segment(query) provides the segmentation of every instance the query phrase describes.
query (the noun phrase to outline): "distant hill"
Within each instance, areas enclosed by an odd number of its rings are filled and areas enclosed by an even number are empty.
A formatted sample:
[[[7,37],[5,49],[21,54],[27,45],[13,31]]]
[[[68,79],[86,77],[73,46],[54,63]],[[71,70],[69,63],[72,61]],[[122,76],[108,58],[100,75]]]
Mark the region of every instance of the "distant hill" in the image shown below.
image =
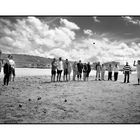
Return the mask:
[[[52,61],[52,59],[43,57],[35,56],[20,54],[12,54],[14,60],[16,64],[16,67],[19,68],[49,68]],[[3,59],[7,58],[7,54],[2,54],[2,59]]]

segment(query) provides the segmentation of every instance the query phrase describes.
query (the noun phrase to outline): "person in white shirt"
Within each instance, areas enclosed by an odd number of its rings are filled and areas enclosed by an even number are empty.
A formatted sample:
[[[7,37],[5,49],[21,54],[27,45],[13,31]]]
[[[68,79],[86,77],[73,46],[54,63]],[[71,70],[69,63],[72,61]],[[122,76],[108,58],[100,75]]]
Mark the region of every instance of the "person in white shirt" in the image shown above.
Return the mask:
[[[137,68],[137,73],[138,83],[139,86],[140,82],[140,59],[139,61],[138,59],[137,64],[135,64],[136,61],[134,61],[133,67],[134,66],[138,67]]]
[[[114,68],[114,81],[117,81],[118,77],[118,73],[119,69],[118,65],[116,64]]]
[[[60,56],[57,66],[57,81],[60,81],[61,80],[61,76],[63,69],[63,62],[61,57]]]
[[[106,80],[104,79],[106,68],[104,64],[102,64],[101,71],[101,80]]]
[[[15,61],[13,60],[13,56],[11,55],[8,56],[9,62],[9,63],[11,66],[11,72],[10,79],[10,81],[12,76],[13,78],[13,82],[15,78]]]

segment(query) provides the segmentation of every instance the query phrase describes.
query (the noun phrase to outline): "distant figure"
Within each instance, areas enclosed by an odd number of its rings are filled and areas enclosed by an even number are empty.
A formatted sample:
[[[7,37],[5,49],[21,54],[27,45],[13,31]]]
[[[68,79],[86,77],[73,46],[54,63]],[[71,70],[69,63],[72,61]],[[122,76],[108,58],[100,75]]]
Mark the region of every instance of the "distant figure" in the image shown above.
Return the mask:
[[[5,60],[4,61],[4,65],[3,69],[4,75],[3,83],[4,85],[8,85],[9,83],[11,72],[11,65],[9,64],[9,60],[7,59]]]
[[[79,63],[77,63],[78,72],[77,75],[78,81],[81,80],[82,76],[83,63],[82,65],[81,61],[80,59]]]
[[[86,63],[84,63],[83,68],[83,81],[86,81],[88,68]]]
[[[116,64],[114,68],[114,81],[117,81],[118,80],[118,76],[119,68],[117,64]]]
[[[100,76],[101,72],[101,66],[99,61],[96,65],[96,69],[95,67],[96,71],[96,76],[95,80],[102,80],[100,78],[101,74]]]
[[[124,71],[123,70],[124,76],[124,82],[125,84],[127,80],[127,83],[131,82],[129,81],[131,70],[130,64],[129,66],[127,61],[126,64],[123,69]]]
[[[90,72],[91,72],[91,67],[90,62],[88,62],[87,67],[87,80],[88,80]]]
[[[69,82],[71,79],[70,76],[71,78],[70,74],[71,76],[72,66],[70,62],[69,61],[68,72],[68,78]]]
[[[64,73],[63,77],[63,81],[68,81],[68,75],[69,65],[70,65],[68,60],[67,58],[63,64]]]
[[[136,61],[134,61],[133,67],[134,66],[138,67],[137,68],[137,73],[138,83],[139,86],[140,82],[140,59],[139,61],[138,59],[137,64],[135,64]]]
[[[111,64],[109,64],[108,71],[108,81],[111,80],[112,80],[112,76],[113,66],[112,68]]]
[[[10,66],[11,64],[11,69],[10,82],[12,78],[13,76],[13,82],[15,78],[15,61],[13,60],[13,56],[11,55],[8,56],[9,62]]]
[[[61,76],[63,69],[63,62],[61,57],[60,56],[57,66],[57,81],[60,81],[61,80]]]
[[[73,81],[77,80],[75,79],[77,75],[78,71],[77,64],[76,60],[73,64],[72,69],[73,67]]]
[[[54,58],[51,64],[51,82],[55,82],[56,73],[57,67],[57,63],[55,58]]]
[[[2,64],[2,60],[1,55],[2,57],[2,51],[0,49],[0,72],[1,74]]]
[[[101,71],[101,80],[106,80],[104,79],[106,68],[104,64],[102,64]]]

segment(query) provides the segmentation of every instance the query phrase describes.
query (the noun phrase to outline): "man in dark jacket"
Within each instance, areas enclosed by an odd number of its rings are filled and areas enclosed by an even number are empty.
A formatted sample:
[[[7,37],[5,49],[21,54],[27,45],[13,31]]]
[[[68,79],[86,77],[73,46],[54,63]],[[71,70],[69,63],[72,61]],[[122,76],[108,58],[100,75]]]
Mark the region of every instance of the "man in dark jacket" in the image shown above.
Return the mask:
[[[81,81],[82,75],[83,64],[81,63],[81,59],[77,65],[78,72],[77,76],[78,80],[80,79]]]
[[[9,62],[7,58],[4,62],[4,68],[3,66],[4,76],[3,83],[4,85],[8,85],[9,83],[11,72],[11,64],[10,66]]]

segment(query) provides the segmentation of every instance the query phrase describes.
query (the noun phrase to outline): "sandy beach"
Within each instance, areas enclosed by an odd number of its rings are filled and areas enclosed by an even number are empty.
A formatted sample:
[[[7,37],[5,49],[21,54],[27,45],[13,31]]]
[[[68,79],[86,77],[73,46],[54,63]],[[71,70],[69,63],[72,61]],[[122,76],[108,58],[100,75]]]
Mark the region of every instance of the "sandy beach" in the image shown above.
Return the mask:
[[[111,81],[95,81],[94,71],[92,72],[88,82],[82,82],[84,81],[76,82],[71,81],[69,82],[59,82],[51,83],[50,81],[49,70],[44,70],[40,71],[35,69],[31,72],[26,69],[26,74],[21,69],[17,70],[16,69],[17,75],[15,82],[11,82],[8,87],[2,87],[2,74],[0,74],[0,123],[21,123],[83,123],[140,123],[140,87],[137,83],[137,79],[136,74],[131,74],[130,83],[125,85],[123,82],[123,75],[119,73],[119,79],[117,82]],[[37,100],[39,96],[42,99]]]

